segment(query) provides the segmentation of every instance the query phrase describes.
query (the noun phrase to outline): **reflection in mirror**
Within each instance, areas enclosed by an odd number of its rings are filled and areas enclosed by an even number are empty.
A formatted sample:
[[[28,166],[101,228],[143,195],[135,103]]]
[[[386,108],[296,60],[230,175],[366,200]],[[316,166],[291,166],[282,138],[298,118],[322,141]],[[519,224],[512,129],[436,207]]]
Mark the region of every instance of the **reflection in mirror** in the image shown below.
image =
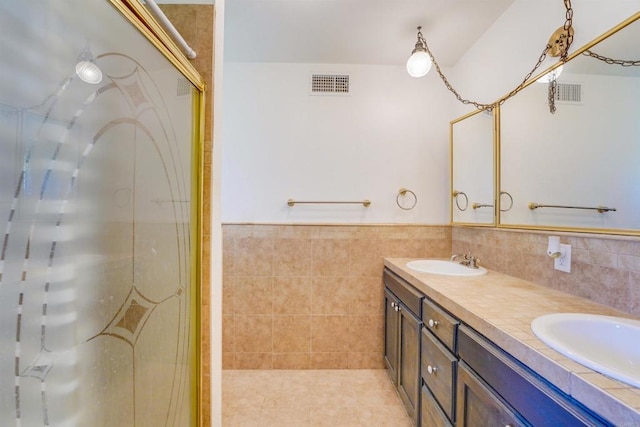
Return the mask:
[[[457,224],[495,225],[494,166],[494,114],[488,111],[477,111],[450,122],[451,148],[451,175],[452,197],[451,210],[452,214],[451,221]]]
[[[500,189],[512,194],[514,202],[513,209],[501,213],[499,223],[503,226],[515,226],[604,231],[614,233],[640,233],[640,143],[640,121],[638,117],[640,94],[640,67],[612,64],[581,54],[565,64],[564,71],[557,81],[556,114],[549,114],[546,84],[532,84],[500,108],[501,139]],[[588,49],[609,59],[640,60],[640,23],[638,14],[633,22]]]

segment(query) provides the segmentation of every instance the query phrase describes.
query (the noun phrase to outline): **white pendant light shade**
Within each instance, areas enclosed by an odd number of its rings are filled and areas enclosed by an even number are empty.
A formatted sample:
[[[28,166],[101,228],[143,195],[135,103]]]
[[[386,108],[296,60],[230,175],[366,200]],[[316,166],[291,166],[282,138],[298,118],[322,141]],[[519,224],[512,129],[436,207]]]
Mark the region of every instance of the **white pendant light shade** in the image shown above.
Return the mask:
[[[76,64],[75,69],[77,75],[85,82],[91,84],[99,84],[102,80],[102,73],[99,67],[95,63],[88,61],[81,61]]]
[[[421,77],[427,74],[431,68],[432,62],[429,56],[426,51],[415,51],[410,57],[407,62],[406,66],[408,74],[413,77]]]
[[[547,83],[551,82],[555,80],[561,75],[563,68],[563,66],[561,65],[538,79],[537,82],[542,83]]]

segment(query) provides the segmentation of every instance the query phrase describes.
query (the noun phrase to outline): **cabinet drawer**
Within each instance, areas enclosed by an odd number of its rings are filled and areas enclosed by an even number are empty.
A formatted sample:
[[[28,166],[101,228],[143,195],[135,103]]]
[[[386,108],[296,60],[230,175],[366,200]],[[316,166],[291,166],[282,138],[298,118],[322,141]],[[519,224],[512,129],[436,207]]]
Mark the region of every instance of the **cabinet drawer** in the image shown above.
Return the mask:
[[[431,301],[427,299],[423,299],[423,323],[431,332],[455,354],[457,350],[456,345],[456,337],[459,321],[445,312]]]
[[[424,386],[422,386],[421,399],[421,427],[453,427],[453,425],[441,409],[430,391]]]
[[[454,414],[455,403],[454,400],[455,392],[457,360],[430,332],[423,328],[422,333],[422,345],[421,368],[423,381],[428,388],[433,394],[444,412],[452,421],[455,421]]]
[[[383,278],[385,286],[407,307],[420,319],[423,317],[421,315],[422,311],[422,302],[424,295],[393,273],[386,269],[384,269]]]

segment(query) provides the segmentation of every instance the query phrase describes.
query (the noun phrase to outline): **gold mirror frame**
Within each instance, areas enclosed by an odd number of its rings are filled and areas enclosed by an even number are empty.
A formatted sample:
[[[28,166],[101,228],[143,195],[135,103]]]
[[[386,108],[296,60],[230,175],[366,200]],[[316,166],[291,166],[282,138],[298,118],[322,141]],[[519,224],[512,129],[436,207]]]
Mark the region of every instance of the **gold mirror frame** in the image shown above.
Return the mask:
[[[543,231],[554,231],[577,232],[598,234],[621,235],[640,236],[640,230],[636,229],[623,229],[601,228],[540,225],[518,224],[502,224],[500,212],[502,210],[500,197],[497,197],[496,203],[497,207],[496,211],[497,217],[497,228],[504,229],[538,230]],[[602,41],[614,35],[621,30],[633,23],[640,20],[640,12],[631,16],[585,45],[568,55],[567,62],[583,54],[586,50],[590,49]],[[496,181],[496,194],[500,194],[502,187],[501,178],[500,133],[501,129],[499,125],[500,107],[496,107],[498,120],[497,119],[496,154],[496,169],[495,173]],[[528,86],[535,83],[537,79],[563,64],[558,62],[529,80],[524,87]]]
[[[498,165],[499,127],[499,108],[494,108],[492,112],[492,148],[493,152],[492,159],[492,177],[491,181],[492,193],[492,199],[487,201],[494,206],[485,203],[480,205],[476,202],[470,200],[468,195],[462,190],[456,188],[454,180],[455,161],[454,154],[454,126],[463,122],[477,117],[481,114],[489,114],[484,110],[477,110],[464,115],[450,122],[450,148],[449,152],[450,178],[450,224],[454,225],[480,227],[497,227],[497,221],[497,194],[499,194],[497,184]],[[493,207],[492,222],[455,222],[454,214],[456,209],[463,210],[481,208],[479,207]],[[466,205],[464,209],[460,208],[461,203]]]
[[[140,2],[133,0],[109,0],[111,4],[175,66],[195,87],[198,93],[193,98],[193,126],[194,130],[192,144],[192,181],[191,198],[192,202],[191,219],[191,254],[191,285],[193,289],[191,303],[191,319],[192,329],[191,334],[194,339],[194,352],[192,356],[192,368],[191,375],[193,387],[192,392],[192,426],[203,425],[203,409],[201,405],[202,387],[202,354],[201,350],[202,332],[200,327],[201,321],[201,281],[203,224],[203,182],[204,158],[203,154],[204,146],[205,105],[206,85],[204,80],[164,29],[160,26],[150,13]]]

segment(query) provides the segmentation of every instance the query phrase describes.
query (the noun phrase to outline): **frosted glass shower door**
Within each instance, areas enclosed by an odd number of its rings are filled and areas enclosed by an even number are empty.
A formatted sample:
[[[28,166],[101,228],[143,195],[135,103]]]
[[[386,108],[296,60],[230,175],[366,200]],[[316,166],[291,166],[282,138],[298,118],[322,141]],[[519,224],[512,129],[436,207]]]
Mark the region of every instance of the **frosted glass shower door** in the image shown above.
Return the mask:
[[[199,107],[202,94],[155,45],[108,0],[10,0],[0,3],[0,307],[0,426],[188,426],[196,424],[196,285],[197,196]]]

